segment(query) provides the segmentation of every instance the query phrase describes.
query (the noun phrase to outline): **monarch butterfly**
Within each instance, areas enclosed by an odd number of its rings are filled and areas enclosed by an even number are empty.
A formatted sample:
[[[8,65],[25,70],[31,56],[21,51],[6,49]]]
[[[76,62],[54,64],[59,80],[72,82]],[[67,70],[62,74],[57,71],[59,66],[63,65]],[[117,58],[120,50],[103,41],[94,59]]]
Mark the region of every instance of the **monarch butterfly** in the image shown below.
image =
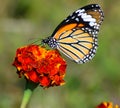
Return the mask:
[[[56,48],[64,54],[69,58],[76,62],[76,63],[81,64],[86,62],[92,59],[94,56],[96,52],[96,50],[98,46],[98,41],[97,37],[99,30],[101,24],[104,18],[104,16],[103,12],[98,4],[92,4],[85,6],[77,10],[70,15],[60,23],[54,31],[52,35],[51,36],[47,38],[42,40],[43,45],[44,44],[48,44],[51,48]]]

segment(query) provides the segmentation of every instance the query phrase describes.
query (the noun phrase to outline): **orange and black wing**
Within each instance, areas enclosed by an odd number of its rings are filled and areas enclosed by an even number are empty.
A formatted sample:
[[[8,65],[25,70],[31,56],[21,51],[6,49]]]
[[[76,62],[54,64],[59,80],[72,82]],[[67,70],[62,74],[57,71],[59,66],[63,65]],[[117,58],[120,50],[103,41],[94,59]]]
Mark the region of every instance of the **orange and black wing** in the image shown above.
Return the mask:
[[[57,26],[52,35],[52,37],[55,37],[56,38],[60,36],[57,36],[57,34],[65,31],[69,29],[75,28],[77,25],[77,27],[81,27],[84,26],[84,28],[90,28],[90,29],[99,31],[99,28],[104,18],[104,16],[103,12],[101,8],[98,4],[92,4],[88,5],[77,10],[70,15]]]
[[[96,52],[96,50],[98,46],[97,37],[101,23],[102,23],[104,17],[103,12],[98,4],[92,4],[87,6],[86,6],[77,10],[70,15],[64,20],[60,23],[53,33],[51,37],[49,37],[43,41],[45,42],[43,43],[47,43],[50,47],[55,48],[56,48],[66,55],[68,57],[78,63],[84,63],[92,59],[94,56]]]

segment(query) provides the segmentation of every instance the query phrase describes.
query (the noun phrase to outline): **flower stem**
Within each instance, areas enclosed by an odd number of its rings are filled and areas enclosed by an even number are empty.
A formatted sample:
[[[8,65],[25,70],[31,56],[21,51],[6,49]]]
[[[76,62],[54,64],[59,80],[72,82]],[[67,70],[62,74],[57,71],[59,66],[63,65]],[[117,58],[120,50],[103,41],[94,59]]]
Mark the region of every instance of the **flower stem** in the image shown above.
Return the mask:
[[[32,93],[37,86],[39,84],[36,84],[28,80],[26,80],[26,84],[23,97],[22,102],[20,108],[26,108],[29,101],[31,97]]]

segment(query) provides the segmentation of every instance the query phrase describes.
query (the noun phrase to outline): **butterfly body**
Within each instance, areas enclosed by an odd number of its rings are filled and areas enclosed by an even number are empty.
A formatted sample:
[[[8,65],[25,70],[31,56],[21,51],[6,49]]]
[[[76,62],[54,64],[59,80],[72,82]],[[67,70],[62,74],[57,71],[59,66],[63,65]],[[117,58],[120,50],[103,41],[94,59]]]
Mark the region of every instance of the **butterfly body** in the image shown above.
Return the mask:
[[[63,53],[68,57],[73,60],[77,63],[84,63],[92,59],[94,56],[96,52],[96,50],[98,46],[98,41],[97,37],[101,23],[102,23],[104,17],[103,12],[101,9],[99,5],[95,4],[91,4],[77,10],[70,15],[58,25],[51,36],[47,38],[42,40],[43,43],[48,44],[51,48],[55,48],[62,52]]]

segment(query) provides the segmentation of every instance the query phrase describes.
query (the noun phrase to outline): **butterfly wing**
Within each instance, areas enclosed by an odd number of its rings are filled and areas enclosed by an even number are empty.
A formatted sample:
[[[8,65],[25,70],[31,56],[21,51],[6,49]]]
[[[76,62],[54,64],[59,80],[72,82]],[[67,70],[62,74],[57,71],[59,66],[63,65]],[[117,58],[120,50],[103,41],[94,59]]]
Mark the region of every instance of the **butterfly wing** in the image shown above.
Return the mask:
[[[77,10],[70,15],[64,20],[59,24],[53,33],[51,37],[50,37],[45,40],[44,39],[44,43],[46,43],[53,48],[56,48],[66,55],[68,57],[78,63],[84,63],[92,59],[94,56],[95,55],[98,44],[97,41],[97,37],[101,23],[102,23],[104,17],[103,12],[100,7],[99,5],[95,4],[90,4],[92,5],[88,5]]]
[[[77,10],[70,15],[57,26],[52,35],[52,37],[56,38],[56,40],[59,36],[59,33],[64,32],[66,30],[74,28],[77,26],[78,27],[84,26],[85,29],[86,27],[89,28],[99,31],[99,28],[104,18],[103,12],[99,5],[97,4],[91,4],[89,5],[88,5]]]
[[[58,44],[57,49],[59,50],[71,59],[78,63],[84,63],[88,61],[93,58],[96,52],[97,46],[98,46],[97,43],[97,37],[94,37],[90,34],[86,32],[86,33],[81,29],[77,28],[76,29],[72,29],[67,31],[62,34],[61,35],[60,39],[58,40]],[[68,33],[69,35],[66,38],[66,36]]]

